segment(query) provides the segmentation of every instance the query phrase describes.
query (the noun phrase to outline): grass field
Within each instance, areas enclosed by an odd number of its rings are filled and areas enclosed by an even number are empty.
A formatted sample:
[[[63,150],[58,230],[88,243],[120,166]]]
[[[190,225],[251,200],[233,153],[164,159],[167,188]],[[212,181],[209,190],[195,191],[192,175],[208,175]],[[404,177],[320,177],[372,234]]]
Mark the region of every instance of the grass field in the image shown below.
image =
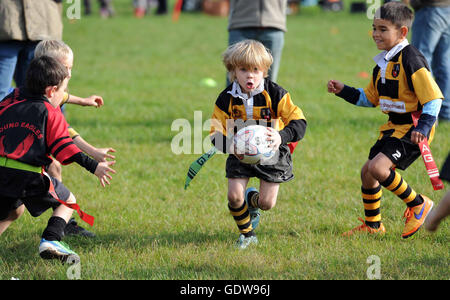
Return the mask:
[[[114,0],[117,17],[103,21],[96,14],[70,23],[65,17],[64,39],[75,51],[75,63],[70,84],[70,93],[81,96],[100,94],[106,101],[101,109],[67,106],[67,120],[90,144],[116,148],[116,173],[110,186],[102,188],[95,177],[75,164],[63,168],[63,181],[75,195],[81,208],[97,218],[92,230],[98,236],[94,239],[69,238],[65,240],[81,257],[81,279],[175,279],[180,280],[229,279],[367,279],[368,259],[372,254],[380,258],[381,279],[449,279],[449,221],[445,221],[436,234],[422,230],[407,241],[401,238],[405,205],[386,190],[382,203],[382,217],[388,233],[383,237],[362,236],[347,238],[339,236],[359,223],[357,217],[363,217],[359,173],[378,134],[376,129],[387,119],[379,110],[355,107],[326,92],[326,81],[333,78],[357,87],[365,87],[368,79],[357,75],[363,71],[370,74],[374,64],[372,59],[378,52],[370,36],[371,22],[364,14],[351,14],[347,11],[332,14],[312,7],[288,18],[288,29],[278,83],[291,92],[294,102],[302,108],[308,121],[307,135],[293,155],[295,180],[281,186],[276,208],[263,213],[258,231],[259,245],[244,252],[234,249],[234,243],[238,236],[237,228],[227,209],[227,184],[224,172],[225,155],[217,155],[209,161],[187,190],[183,189],[187,168],[200,154],[172,154],[171,139],[180,132],[171,130],[172,121],[186,118],[194,129],[194,112],[202,112],[201,124],[210,118],[215,100],[225,83],[225,73],[220,57],[227,44],[227,19],[198,14],[183,14],[177,23],[172,22],[170,15],[137,19],[132,16],[131,0]],[[47,212],[39,218],[32,218],[27,212],[0,237],[0,279],[66,279],[68,268],[55,261],[43,261],[38,254],[39,239],[51,212]],[[434,192],[420,158],[402,175],[416,190],[429,196],[438,204],[445,191]],[[435,160],[441,166],[450,148],[450,123],[440,123],[432,147]],[[206,87],[199,83],[207,76],[217,81],[218,87]],[[207,136],[209,130],[201,130],[202,138]]]

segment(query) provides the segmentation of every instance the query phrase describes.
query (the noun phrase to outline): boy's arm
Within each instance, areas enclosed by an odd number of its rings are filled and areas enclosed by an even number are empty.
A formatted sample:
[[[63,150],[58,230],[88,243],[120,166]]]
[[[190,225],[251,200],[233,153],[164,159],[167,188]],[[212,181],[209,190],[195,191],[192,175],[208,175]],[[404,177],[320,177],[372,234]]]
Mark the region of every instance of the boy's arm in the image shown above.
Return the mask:
[[[78,164],[86,169],[90,172],[98,177],[102,186],[105,187],[106,184],[110,184],[109,179],[112,179],[112,177],[109,173],[114,173],[115,175],[116,171],[109,167],[115,163],[115,161],[106,161],[98,163],[98,162],[81,152],[74,155],[65,161],[64,164],[68,164],[74,162],[78,163]]]
[[[378,93],[374,86],[373,78],[365,89],[359,88],[358,89],[348,86],[337,80],[330,80],[327,85],[328,92],[333,93],[337,96],[345,100],[350,103],[358,106],[367,107],[376,107],[378,104]],[[374,72],[378,71],[374,69]]]
[[[60,111],[55,111],[49,102],[48,107],[49,111],[46,129],[46,142],[49,153],[64,165],[76,162],[98,177],[102,185],[109,184],[108,177],[110,180],[111,176],[107,172],[115,173],[115,171],[108,167],[116,162],[112,161],[99,163],[86,155],[78,148],[70,137],[68,131],[68,125],[64,117]]]
[[[424,104],[420,118],[419,118],[417,127],[414,130],[411,135],[411,139],[414,143],[418,143],[422,141],[428,135],[437,119],[439,114],[442,103],[442,99],[435,99]]]
[[[67,96],[69,97],[65,103],[78,104],[76,105],[86,106],[90,106],[101,107],[104,103],[102,96],[92,95],[86,98],[79,97],[71,94]]]
[[[106,161],[106,158],[114,159],[115,157],[112,155],[108,153],[110,152],[114,152],[116,151],[112,148],[97,148],[93,146],[86,141],[79,135],[72,137],[72,138],[76,146],[81,149],[84,153],[86,153],[94,158],[97,162],[101,162]]]
[[[301,109],[296,105],[292,101],[289,93],[286,93],[283,97],[278,104],[277,109],[279,115],[280,115],[283,122],[286,126],[281,130],[279,132],[281,139],[281,144],[286,144],[290,142],[295,142],[301,140],[304,136],[306,131],[307,123],[304,115]]]
[[[214,110],[211,118],[210,137],[211,141],[215,148],[224,153],[234,153],[233,149],[230,149],[232,144],[232,137],[228,137],[227,128],[227,124],[231,126],[233,121],[232,117],[228,114],[227,109],[227,104],[224,99],[220,94],[214,106]]]

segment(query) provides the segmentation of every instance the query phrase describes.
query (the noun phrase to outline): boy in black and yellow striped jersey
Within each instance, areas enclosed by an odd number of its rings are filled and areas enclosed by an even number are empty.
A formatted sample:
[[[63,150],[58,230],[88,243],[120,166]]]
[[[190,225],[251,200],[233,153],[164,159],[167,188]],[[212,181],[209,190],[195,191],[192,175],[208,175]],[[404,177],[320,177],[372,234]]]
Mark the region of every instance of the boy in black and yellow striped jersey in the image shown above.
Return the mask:
[[[415,192],[395,169],[404,170],[420,156],[420,150],[417,144],[427,137],[431,143],[435,129],[434,125],[442,103],[443,96],[432,76],[425,58],[418,50],[409,44],[406,38],[413,19],[413,12],[405,5],[398,2],[388,2],[377,10],[373,23],[373,37],[378,49],[383,51],[374,58],[376,64],[371,81],[365,89],[357,89],[347,86],[336,80],[329,80],[328,85],[328,91],[333,93],[351,103],[359,106],[372,107],[380,106],[383,113],[388,114],[389,118],[388,122],[380,127],[380,136],[370,151],[368,160],[361,169],[362,195],[364,206],[365,220],[359,219],[364,223],[343,235],[350,235],[361,232],[378,233],[385,233],[385,228],[381,222],[380,205],[382,194],[381,186],[392,192],[404,201],[407,206],[404,215],[406,219],[402,237],[407,238],[417,232],[424,222],[426,217],[432,208],[433,202],[427,197]],[[414,127],[411,112],[422,111],[417,127]]]
[[[266,78],[273,60],[271,55],[261,43],[253,40],[245,40],[228,47],[224,54],[223,62],[229,73],[231,84],[219,95],[215,103],[213,114],[210,134],[213,145],[222,152],[229,154],[226,164],[226,176],[228,180],[228,207],[238,227],[240,234],[237,246],[242,249],[253,243],[258,243],[254,231],[259,221],[259,213],[258,209],[269,210],[276,204],[280,183],[289,181],[293,179],[291,154],[289,148],[288,143],[299,141],[304,136],[306,128],[306,121],[301,109],[292,102],[290,95],[286,90]],[[234,147],[232,140],[234,133],[242,127],[256,124],[267,126],[269,133],[268,138],[277,152],[275,160],[254,165],[244,164],[235,156]],[[260,186],[259,191],[254,188],[247,188],[250,177],[256,177],[260,179]]]

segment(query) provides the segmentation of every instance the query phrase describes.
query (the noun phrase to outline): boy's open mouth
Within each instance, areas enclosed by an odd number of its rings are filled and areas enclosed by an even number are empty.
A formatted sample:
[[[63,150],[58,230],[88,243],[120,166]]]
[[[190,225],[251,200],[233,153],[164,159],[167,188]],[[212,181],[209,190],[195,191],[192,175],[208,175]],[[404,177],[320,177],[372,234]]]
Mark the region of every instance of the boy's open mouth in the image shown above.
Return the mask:
[[[254,83],[252,82],[247,82],[246,86],[248,90],[249,89],[253,89],[254,87]]]

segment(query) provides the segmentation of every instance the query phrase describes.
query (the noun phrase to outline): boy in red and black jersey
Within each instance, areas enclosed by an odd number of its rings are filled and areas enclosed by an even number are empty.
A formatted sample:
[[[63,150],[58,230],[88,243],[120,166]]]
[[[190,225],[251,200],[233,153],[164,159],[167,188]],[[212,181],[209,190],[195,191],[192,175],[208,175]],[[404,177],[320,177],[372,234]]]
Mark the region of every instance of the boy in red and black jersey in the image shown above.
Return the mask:
[[[43,170],[52,162],[51,155],[63,164],[76,162],[98,177],[102,185],[109,184],[110,174],[116,172],[110,168],[114,161],[98,163],[84,154],[73,142],[68,133],[68,125],[59,107],[64,95],[68,80],[68,70],[54,58],[44,56],[33,60],[28,70],[25,88],[17,89],[0,103],[0,234],[4,232],[11,223],[21,215],[26,207],[32,216],[37,217],[50,208],[55,209],[43,234],[39,251],[42,257],[66,260],[71,255],[76,255],[73,251],[59,242],[63,236],[63,230],[72,214],[73,210],[57,201],[56,197],[64,202],[73,204],[77,201],[71,192],[59,181],[47,175]],[[53,187],[57,195],[49,192]]]

